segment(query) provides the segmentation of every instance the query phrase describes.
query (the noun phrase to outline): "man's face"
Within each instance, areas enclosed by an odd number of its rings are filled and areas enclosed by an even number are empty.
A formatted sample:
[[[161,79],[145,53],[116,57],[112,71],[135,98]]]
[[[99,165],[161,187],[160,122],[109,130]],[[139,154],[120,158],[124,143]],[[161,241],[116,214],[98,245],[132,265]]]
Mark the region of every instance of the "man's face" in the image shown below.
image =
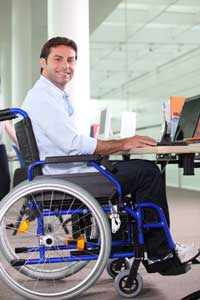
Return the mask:
[[[55,85],[62,90],[64,90],[65,86],[72,78],[74,74],[75,64],[76,66],[76,60],[75,58],[76,54],[73,48],[67,46],[61,45],[54,47],[51,48],[50,53],[47,59],[41,58],[40,61],[41,67],[43,68],[42,75],[48,79]]]

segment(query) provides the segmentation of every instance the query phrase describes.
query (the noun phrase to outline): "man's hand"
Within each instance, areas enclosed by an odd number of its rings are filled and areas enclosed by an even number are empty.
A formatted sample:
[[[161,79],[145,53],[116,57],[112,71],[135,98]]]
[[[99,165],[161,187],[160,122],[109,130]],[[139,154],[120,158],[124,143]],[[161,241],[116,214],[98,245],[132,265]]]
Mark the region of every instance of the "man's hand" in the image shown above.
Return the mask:
[[[157,142],[153,139],[147,136],[141,136],[137,135],[129,138],[122,139],[123,143],[123,149],[121,150],[127,151],[133,148],[141,148],[149,146],[156,146]]]
[[[140,148],[150,146],[154,146],[158,143],[155,140],[149,137],[145,136],[139,136],[138,135],[131,137],[117,140],[113,140],[105,141],[97,140],[97,144],[95,152],[95,154],[105,155],[109,155],[117,152],[124,151],[128,151],[131,149],[136,148]]]

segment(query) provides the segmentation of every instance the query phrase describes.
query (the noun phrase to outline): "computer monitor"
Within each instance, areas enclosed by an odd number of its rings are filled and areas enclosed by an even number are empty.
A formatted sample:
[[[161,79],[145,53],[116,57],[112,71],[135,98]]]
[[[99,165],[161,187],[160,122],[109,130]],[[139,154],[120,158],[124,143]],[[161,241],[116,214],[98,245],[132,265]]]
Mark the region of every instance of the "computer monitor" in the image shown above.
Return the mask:
[[[111,114],[108,108],[104,108],[106,109],[101,110],[100,115],[100,121],[99,126],[100,124],[99,133],[100,137],[104,138],[108,138],[111,134],[112,136],[111,123]]]
[[[200,95],[192,97],[186,99],[183,107],[178,125],[176,131],[175,135],[174,140],[181,140],[194,137],[197,127],[199,121],[200,111]]]
[[[121,125],[120,136],[121,138],[125,138],[130,137],[135,135],[136,129],[136,112],[123,111],[121,117]]]

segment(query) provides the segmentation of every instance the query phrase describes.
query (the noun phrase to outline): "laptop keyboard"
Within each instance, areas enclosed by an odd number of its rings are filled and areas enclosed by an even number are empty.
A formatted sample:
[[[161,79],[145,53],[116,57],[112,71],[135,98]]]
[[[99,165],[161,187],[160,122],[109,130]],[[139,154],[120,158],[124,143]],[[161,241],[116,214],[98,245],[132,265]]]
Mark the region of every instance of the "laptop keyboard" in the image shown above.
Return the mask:
[[[164,142],[159,142],[158,141],[157,146],[186,146],[189,144],[185,141],[177,140],[178,141]]]

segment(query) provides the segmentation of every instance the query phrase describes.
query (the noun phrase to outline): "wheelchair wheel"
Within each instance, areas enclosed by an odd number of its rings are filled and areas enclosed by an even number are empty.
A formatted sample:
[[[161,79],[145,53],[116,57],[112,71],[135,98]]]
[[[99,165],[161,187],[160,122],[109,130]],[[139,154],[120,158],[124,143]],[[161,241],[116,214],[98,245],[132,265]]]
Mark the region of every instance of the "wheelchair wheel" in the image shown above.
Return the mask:
[[[107,272],[113,279],[115,279],[118,274],[124,270],[130,269],[130,263],[128,259],[126,258],[122,258],[124,259],[110,259],[108,263],[107,264],[107,268],[106,266]]]
[[[52,272],[51,268],[44,269],[42,266],[42,270],[39,265],[37,267],[33,266],[24,266],[20,265],[20,266],[15,265],[16,269],[20,270],[20,272],[34,279],[45,280],[58,280],[74,274],[87,265],[88,261],[74,261],[76,262],[66,263],[56,268],[56,265]],[[3,248],[5,251],[4,255],[9,262],[13,262],[15,260],[19,259],[19,255],[15,252],[20,251],[13,247],[13,242],[14,238],[10,239],[10,235],[16,235],[20,225],[23,221],[23,217],[26,216],[26,211],[28,208],[28,200],[27,202],[28,194],[23,200],[23,204],[18,213],[17,211],[17,219],[14,224],[7,224],[8,222],[4,220],[4,225],[0,229],[0,234],[2,237],[3,244]],[[58,221],[58,219],[54,218],[53,219],[47,218],[46,223],[45,220],[43,225],[44,229],[44,236],[49,237],[51,240],[56,233],[56,239],[57,237],[56,230],[62,231],[61,227],[64,227]],[[65,219],[65,223],[77,223],[71,220],[74,219],[75,215],[71,217],[66,220]],[[21,238],[19,232],[16,238]],[[63,239],[66,239],[66,235],[64,235]]]
[[[127,298],[132,298],[137,296],[141,291],[143,287],[143,281],[142,277],[138,272],[136,277],[133,281],[131,287],[126,287],[126,283],[128,278],[129,272],[129,270],[126,270],[119,273],[115,279],[115,288],[119,295],[120,295]]]
[[[98,278],[104,269],[110,254],[111,244],[111,240],[110,227],[106,216],[103,210],[97,201],[83,189],[76,185],[62,180],[48,179],[41,179],[30,183],[26,182],[19,185],[8,194],[0,203],[0,250],[1,252],[0,275],[6,284],[16,292],[25,297],[31,299],[55,299],[60,300],[72,298],[78,295],[90,287]],[[7,225],[15,222],[25,198],[28,203],[27,209],[23,215],[19,228],[22,233],[12,234],[12,228],[9,229]],[[54,212],[54,204],[59,203],[59,213],[70,220],[67,224],[68,234],[64,231]],[[50,232],[45,230],[45,224],[52,224]],[[59,278],[64,278],[60,281],[54,280]],[[97,237],[94,233],[98,233]]]

